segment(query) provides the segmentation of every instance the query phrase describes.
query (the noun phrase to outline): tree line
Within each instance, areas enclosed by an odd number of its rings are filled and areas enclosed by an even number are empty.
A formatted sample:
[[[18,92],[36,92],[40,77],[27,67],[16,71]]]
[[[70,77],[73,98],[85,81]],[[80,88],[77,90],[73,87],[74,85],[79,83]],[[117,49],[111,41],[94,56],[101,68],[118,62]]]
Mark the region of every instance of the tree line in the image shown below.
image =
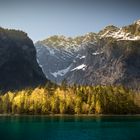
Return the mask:
[[[52,88],[40,87],[33,89],[27,89],[15,92],[10,92],[10,91],[5,94],[0,96],[0,113],[3,114],[133,114],[140,113],[140,104],[139,106],[140,100],[140,95],[137,91],[130,90],[122,86],[74,86],[68,87],[65,85],[56,88]]]

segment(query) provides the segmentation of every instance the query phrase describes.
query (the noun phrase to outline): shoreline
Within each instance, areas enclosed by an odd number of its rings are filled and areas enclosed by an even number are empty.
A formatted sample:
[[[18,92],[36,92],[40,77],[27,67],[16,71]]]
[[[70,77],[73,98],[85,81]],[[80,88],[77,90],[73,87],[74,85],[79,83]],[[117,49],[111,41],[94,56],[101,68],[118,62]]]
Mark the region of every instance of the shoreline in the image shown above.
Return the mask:
[[[118,116],[122,117],[121,116],[128,117],[131,116],[129,117],[133,116],[131,117],[135,116],[133,117],[137,116],[140,117],[140,114],[51,114],[45,115],[39,114],[41,115],[26,114],[0,114],[0,117],[29,117],[27,116],[31,117],[29,116],[36,117],[120,117]]]

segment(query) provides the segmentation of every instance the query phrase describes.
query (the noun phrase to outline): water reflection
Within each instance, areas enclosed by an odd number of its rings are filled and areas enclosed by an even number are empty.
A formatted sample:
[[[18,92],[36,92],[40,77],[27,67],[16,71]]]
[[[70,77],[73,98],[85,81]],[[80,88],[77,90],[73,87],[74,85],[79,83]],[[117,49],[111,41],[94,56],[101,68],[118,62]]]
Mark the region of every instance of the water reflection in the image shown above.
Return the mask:
[[[3,140],[10,140],[8,139],[17,140],[49,140],[88,140],[106,140],[104,139],[111,140],[139,140],[140,138],[140,117],[138,116],[133,117],[129,116],[97,116],[15,116],[13,117],[0,117],[0,134],[2,139],[3,137]]]

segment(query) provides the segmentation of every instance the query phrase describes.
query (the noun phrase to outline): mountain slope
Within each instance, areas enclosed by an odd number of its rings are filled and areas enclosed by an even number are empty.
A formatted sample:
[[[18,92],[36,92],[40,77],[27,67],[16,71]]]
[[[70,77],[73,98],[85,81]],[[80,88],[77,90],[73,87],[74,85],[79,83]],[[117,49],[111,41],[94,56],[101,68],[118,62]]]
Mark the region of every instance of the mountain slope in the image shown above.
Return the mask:
[[[36,51],[32,41],[28,38],[27,34],[21,31],[11,30],[0,28],[0,74],[0,90],[4,91],[11,90],[19,89],[36,86],[42,84],[46,82],[46,79],[43,73],[36,60]]]
[[[54,36],[44,40],[40,41],[35,44],[37,51],[37,55],[39,64],[41,65],[44,72],[47,78],[55,82],[60,83],[64,80],[67,80],[68,83],[71,84],[94,85],[102,84],[103,85],[107,85],[122,84],[129,87],[136,88],[140,87],[140,26],[140,21],[137,21],[131,25],[122,27],[123,28],[118,28],[112,25],[106,27],[98,33],[89,33],[84,36],[73,38],[67,38],[63,36]]]

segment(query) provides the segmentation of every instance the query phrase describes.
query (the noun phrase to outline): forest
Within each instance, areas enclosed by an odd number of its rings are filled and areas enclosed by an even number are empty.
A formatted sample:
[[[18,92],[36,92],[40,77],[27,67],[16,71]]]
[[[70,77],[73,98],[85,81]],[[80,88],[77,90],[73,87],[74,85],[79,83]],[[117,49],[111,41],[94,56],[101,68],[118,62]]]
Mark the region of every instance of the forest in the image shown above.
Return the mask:
[[[15,92],[10,92],[10,91],[5,94],[0,96],[0,113],[3,114],[28,114],[35,115],[39,114],[43,115],[52,114],[136,114],[140,113],[140,95],[138,91],[134,91],[126,88],[122,86],[74,86],[76,85],[69,87],[64,85],[62,86],[52,88],[42,87],[38,87],[34,89],[27,89]]]

